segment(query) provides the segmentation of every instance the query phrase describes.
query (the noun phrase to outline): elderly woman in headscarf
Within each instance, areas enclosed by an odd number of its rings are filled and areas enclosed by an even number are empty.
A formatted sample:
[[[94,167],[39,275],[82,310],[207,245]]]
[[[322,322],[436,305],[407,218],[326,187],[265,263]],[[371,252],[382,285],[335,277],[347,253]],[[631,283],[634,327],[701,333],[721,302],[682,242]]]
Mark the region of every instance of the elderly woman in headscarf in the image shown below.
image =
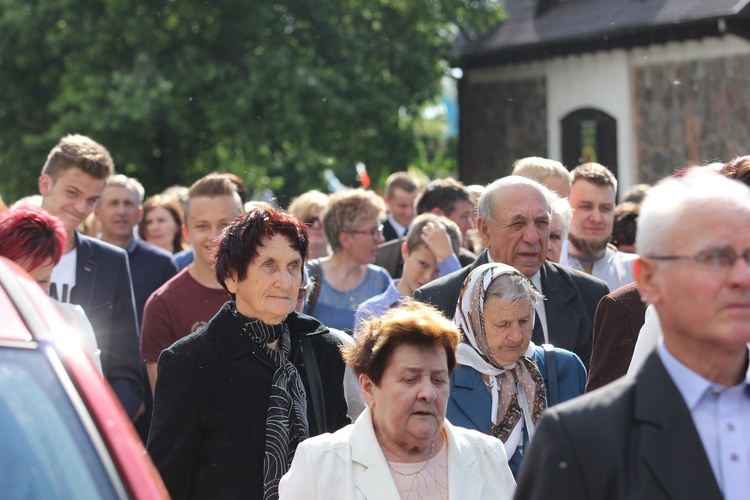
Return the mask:
[[[462,330],[463,340],[456,351],[459,366],[452,376],[447,418],[455,425],[475,429],[494,436],[503,442],[512,472],[517,475],[521,462],[523,448],[533,436],[536,425],[547,406],[571,399],[584,393],[586,372],[581,360],[571,352],[550,346],[536,346],[530,341],[535,319],[534,306],[542,297],[525,276],[510,265],[493,263],[477,267],[466,279],[460,294],[454,320]]]

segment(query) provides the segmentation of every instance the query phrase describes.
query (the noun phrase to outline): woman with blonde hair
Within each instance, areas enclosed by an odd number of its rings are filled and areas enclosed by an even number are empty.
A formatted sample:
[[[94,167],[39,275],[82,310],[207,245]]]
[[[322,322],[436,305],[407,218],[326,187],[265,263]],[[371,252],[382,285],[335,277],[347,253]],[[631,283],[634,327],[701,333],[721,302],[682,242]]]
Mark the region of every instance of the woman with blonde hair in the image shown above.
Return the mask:
[[[309,261],[310,272],[316,287],[305,311],[325,325],[352,333],[355,311],[362,302],[386,290],[391,282],[391,277],[385,269],[374,264],[379,244],[383,242],[381,219],[385,208],[382,199],[373,192],[359,188],[342,191],[332,194],[323,213],[323,226],[333,253],[329,256]]]
[[[295,216],[307,225],[310,244],[310,259],[316,259],[328,256],[329,252],[328,241],[322,224],[321,213],[327,205],[329,200],[328,195],[316,190],[312,190],[304,193],[292,201],[288,208],[288,212]]]

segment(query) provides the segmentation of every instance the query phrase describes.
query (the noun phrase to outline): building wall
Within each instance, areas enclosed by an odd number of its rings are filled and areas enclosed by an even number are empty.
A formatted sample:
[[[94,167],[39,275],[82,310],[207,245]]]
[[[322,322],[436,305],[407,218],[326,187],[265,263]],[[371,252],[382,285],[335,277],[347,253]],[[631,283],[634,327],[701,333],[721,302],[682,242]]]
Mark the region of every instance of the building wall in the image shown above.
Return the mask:
[[[750,153],[750,47],[750,43],[730,35],[719,39],[715,39],[662,46],[633,52],[632,57],[633,66],[634,118],[640,181],[651,183],[672,173],[674,169],[684,165],[716,161],[725,162],[737,155]]]
[[[606,112],[617,120],[618,155],[620,192],[639,182],[652,182],[690,161],[728,160],[735,154],[750,154],[750,42],[728,34],[724,37],[654,46],[639,49],[606,51],[521,64],[467,71],[461,84],[461,177],[465,182],[479,183],[506,175],[512,162],[519,157],[537,155],[558,159],[562,157],[560,121],[569,113],[581,108],[594,108]]]

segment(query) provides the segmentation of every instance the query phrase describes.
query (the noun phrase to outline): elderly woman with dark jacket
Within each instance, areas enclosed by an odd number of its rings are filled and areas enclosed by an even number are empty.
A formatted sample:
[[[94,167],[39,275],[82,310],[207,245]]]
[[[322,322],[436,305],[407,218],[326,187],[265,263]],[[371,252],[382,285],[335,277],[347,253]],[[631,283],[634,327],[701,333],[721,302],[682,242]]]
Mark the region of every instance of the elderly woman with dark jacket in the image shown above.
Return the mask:
[[[159,359],[152,423],[148,449],[173,498],[277,498],[278,482],[290,465],[297,446],[309,436],[343,427],[349,423],[342,383],[345,367],[339,351],[340,341],[314,318],[294,312],[309,244],[306,227],[297,218],[260,203],[224,230],[219,240],[215,261],[216,276],[234,300],[226,303],[208,324],[164,350]]]

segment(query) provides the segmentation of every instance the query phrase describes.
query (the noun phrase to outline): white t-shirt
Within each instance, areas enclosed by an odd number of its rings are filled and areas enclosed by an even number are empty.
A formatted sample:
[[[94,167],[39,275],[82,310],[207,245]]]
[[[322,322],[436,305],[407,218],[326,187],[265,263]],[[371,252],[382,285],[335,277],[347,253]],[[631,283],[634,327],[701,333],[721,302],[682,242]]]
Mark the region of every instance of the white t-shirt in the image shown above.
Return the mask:
[[[76,279],[77,248],[62,256],[61,260],[53,269],[51,277],[51,282],[48,293],[50,297],[62,303],[71,303],[73,297]]]

